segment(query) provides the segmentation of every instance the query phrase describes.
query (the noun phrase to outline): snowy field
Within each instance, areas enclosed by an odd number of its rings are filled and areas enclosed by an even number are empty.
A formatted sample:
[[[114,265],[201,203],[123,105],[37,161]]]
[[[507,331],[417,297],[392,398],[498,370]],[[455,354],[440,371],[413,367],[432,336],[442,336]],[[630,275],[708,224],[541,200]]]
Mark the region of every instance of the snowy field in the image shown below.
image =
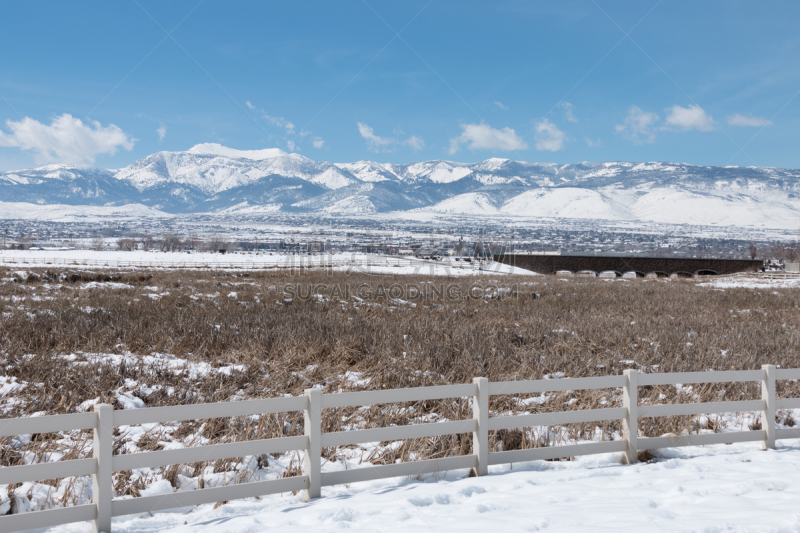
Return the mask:
[[[99,222],[110,219],[117,221],[123,220],[136,221],[144,219],[170,219],[176,216],[141,204],[130,204],[119,206],[87,206],[58,204],[42,205],[32,203],[16,202],[0,202],[0,220],[24,220],[43,221],[76,222],[86,223],[91,222]]]
[[[762,289],[793,288],[800,287],[800,279],[772,279],[764,277],[750,276],[746,277],[724,277],[707,282],[699,283],[698,286],[710,287],[718,289],[739,288]]]
[[[800,532],[800,484],[796,483],[800,466],[800,440],[789,440],[780,442],[776,451],[761,451],[757,443],[662,450],[655,462],[630,466],[620,465],[619,457],[611,454],[580,458],[572,462],[534,462],[490,468],[490,475],[479,479],[466,477],[466,471],[454,471],[442,476],[425,476],[418,479],[392,479],[323,489],[322,498],[304,504],[300,497],[287,494],[230,502],[216,509],[210,504],[187,512],[183,510],[114,519],[114,532],[127,533],[183,532],[212,533],[276,531],[289,532],[354,530],[359,531],[431,531],[435,532],[544,531],[606,531],[619,533],[648,531],[715,532]],[[89,531],[89,524],[83,523],[51,529],[73,533]]]
[[[351,271],[375,274],[428,275],[435,276],[461,276],[509,274],[528,275],[534,274],[527,270],[491,261],[482,264],[452,260],[433,261],[399,256],[388,256],[357,253],[319,254],[235,253],[224,254],[201,252],[115,251],[33,249],[24,251],[8,250],[0,252],[0,266],[27,265],[56,266],[63,265],[82,266],[100,268],[116,267],[191,268],[244,269],[269,268],[332,268],[339,271]]]
[[[286,305],[284,277],[294,285],[299,281],[280,272],[249,278],[238,271],[177,273],[170,270],[177,258],[287,258],[268,254],[185,254],[64,251],[65,259],[166,257],[147,279],[123,271],[121,280],[14,282],[45,265],[18,264],[0,279],[3,333],[9,344],[0,355],[6,374],[0,377],[0,409],[9,417],[51,413],[51,397],[66,399],[69,412],[87,412],[110,391],[118,408],[137,409],[175,403],[173,396],[201,394],[204,401],[248,399],[248,395],[276,396],[302,393],[303,387],[324,383],[330,392],[402,386],[422,373],[438,384],[469,381],[474,375],[470,358],[452,360],[446,334],[453,335],[452,317],[478,306],[474,301],[429,303],[315,298],[310,305]],[[475,479],[460,471],[323,488],[322,498],[308,503],[289,493],[162,512],[120,517],[113,522],[115,533],[342,530],[371,531],[631,531],[800,531],[799,489],[800,439],[779,440],[777,450],[762,452],[758,443],[661,449],[652,463],[622,466],[620,454],[597,455],[570,461],[539,461],[492,467],[489,476]],[[463,353],[507,362],[500,377],[509,380],[618,373],[631,366],[645,372],[745,368],[757,368],[764,362],[796,368],[797,291],[800,281],[746,275],[688,280],[579,279],[542,276],[525,280],[505,279],[505,283],[518,285],[520,297],[508,315],[502,299],[488,299],[464,326],[483,335]],[[135,469],[128,480],[118,479],[117,497],[152,496],[227,484],[278,478],[296,470],[298,456],[291,452],[278,456],[237,458],[229,464],[177,469],[173,477],[160,468]],[[116,443],[128,453],[197,446],[225,440],[189,423],[122,426]],[[341,351],[321,359],[280,359],[294,347],[309,353],[320,344],[313,332],[334,329],[346,347],[366,338],[389,335],[393,349],[371,351],[355,365],[341,364],[349,352]],[[46,441],[26,435],[9,442],[30,463],[89,453],[91,439],[75,431]],[[21,502],[18,511],[38,509],[76,488],[69,505],[88,503],[92,491],[88,476],[56,484],[26,483],[14,490]],[[680,386],[641,391],[640,404],[732,400],[757,389]],[[600,397],[541,395],[495,406],[494,416],[557,410],[576,401],[618,407],[622,398],[611,390]],[[648,436],[744,430],[758,423],[757,412],[677,421],[678,427],[649,428]],[[324,472],[395,462],[386,451],[400,447],[400,441],[341,447],[322,467]],[[437,413],[401,408],[373,413],[387,425],[458,420],[456,404],[441,404]],[[616,427],[598,427],[588,436],[546,427],[530,428],[525,438],[556,437],[561,444],[620,439]],[[50,337],[91,338],[98,352],[59,350],[53,355],[29,342],[33,331],[50,331]],[[263,360],[236,356],[242,337],[255,338],[265,328],[292,342],[269,349],[264,342],[247,348],[266,355]],[[518,377],[519,355],[513,340],[552,338],[529,355],[532,365],[550,355],[550,360]],[[392,256],[341,256],[393,273]],[[355,430],[373,421],[366,410],[353,412],[346,425]],[[597,344],[605,347],[590,358],[568,357],[560,367],[552,363],[558,354],[584,354]],[[796,427],[800,408],[781,413],[779,428]],[[308,281],[348,282],[342,273],[329,279],[324,272],[311,272]],[[497,278],[447,280],[448,284],[504,283]],[[0,488],[0,515],[11,510],[7,486]],[[54,528],[49,531],[89,532],[88,522]],[[174,352],[159,352],[161,339],[183,344]],[[428,459],[422,447],[401,460]],[[383,381],[390,367],[401,381]],[[451,361],[452,367],[441,369],[430,361]],[[354,265],[342,261],[333,269],[346,270]],[[49,375],[33,363],[44,360]],[[271,434],[253,434],[249,439],[275,437]],[[707,314],[694,312],[701,300]],[[728,339],[733,327],[740,333],[735,340]],[[142,333],[157,326],[163,334]],[[204,345],[212,354],[198,357]],[[85,271],[83,266],[55,270]],[[523,298],[535,289],[537,298]]]

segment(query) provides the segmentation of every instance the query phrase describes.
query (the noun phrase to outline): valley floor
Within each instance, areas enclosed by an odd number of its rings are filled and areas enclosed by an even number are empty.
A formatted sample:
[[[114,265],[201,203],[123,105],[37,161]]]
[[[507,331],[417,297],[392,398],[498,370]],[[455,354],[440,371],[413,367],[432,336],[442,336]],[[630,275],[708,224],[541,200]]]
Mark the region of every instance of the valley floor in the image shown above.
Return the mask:
[[[796,281],[753,276],[689,279],[609,279],[551,276],[433,279],[422,274],[405,278],[325,271],[120,269],[18,264],[0,268],[0,415],[3,419],[88,411],[100,401],[126,409],[300,395],[311,386],[331,393],[468,383],[477,375],[501,381],[618,375],[630,368],[643,373],[757,369],[766,364],[800,368],[800,296]],[[800,439],[786,439],[774,451],[762,452],[757,443],[662,450],[653,463],[623,466],[618,455],[590,456],[573,461],[520,463],[491,469],[489,477],[469,478],[466,471],[324,488],[320,499],[305,504],[299,495],[284,494],[115,519],[114,533],[309,531],[545,531],[800,531]],[[299,435],[305,430],[301,412],[120,427],[114,449],[128,454]],[[299,457],[290,452],[277,456],[252,456],[126,471],[115,478],[115,498],[150,496],[225,484],[282,477],[296,473]],[[325,432],[459,420],[471,417],[470,397],[401,403],[375,408],[326,409],[322,416]],[[338,447],[326,455],[322,471],[468,454],[468,434]],[[488,411],[496,417],[624,405],[620,388],[544,394],[494,394]],[[79,431],[15,436],[0,438],[1,467],[91,456],[91,434]],[[620,420],[491,432],[490,450],[507,450],[619,438]],[[17,512],[89,502],[92,481],[86,476],[0,487],[0,515],[12,510],[11,489]],[[640,387],[639,405],[757,399],[761,393],[757,382]],[[759,413],[655,417],[641,421],[641,436],[744,430],[759,423]],[[800,398],[798,380],[783,380],[777,391],[781,398]],[[798,427],[800,409],[779,411],[779,427]],[[89,533],[89,523],[79,523],[50,530]],[[333,287],[363,287],[367,292],[334,292]],[[394,285],[417,298],[391,296]]]
[[[534,273],[524,269],[491,261],[481,263],[451,258],[436,261],[419,259],[409,256],[393,256],[358,253],[336,253],[298,254],[239,252],[225,254],[206,252],[115,251],[106,251],[61,249],[43,250],[32,249],[28,250],[0,250],[0,266],[62,267],[77,266],[93,268],[120,268],[135,267],[172,269],[179,268],[239,270],[244,269],[332,269],[336,271],[375,274],[446,276],[499,275],[505,274],[529,275]]]

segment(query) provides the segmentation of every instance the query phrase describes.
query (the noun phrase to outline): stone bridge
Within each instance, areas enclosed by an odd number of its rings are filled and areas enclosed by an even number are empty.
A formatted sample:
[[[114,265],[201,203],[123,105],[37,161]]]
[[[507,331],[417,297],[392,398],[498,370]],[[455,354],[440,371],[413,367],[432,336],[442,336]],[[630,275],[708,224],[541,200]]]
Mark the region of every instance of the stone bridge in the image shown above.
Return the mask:
[[[494,256],[495,261],[544,274],[551,274],[561,271],[569,271],[573,273],[584,272],[597,274],[612,271],[619,276],[634,271],[639,278],[649,274],[661,276],[676,275],[686,277],[701,275],[719,275],[758,271],[763,265],[762,260],[661,257],[620,256],[502,254]]]

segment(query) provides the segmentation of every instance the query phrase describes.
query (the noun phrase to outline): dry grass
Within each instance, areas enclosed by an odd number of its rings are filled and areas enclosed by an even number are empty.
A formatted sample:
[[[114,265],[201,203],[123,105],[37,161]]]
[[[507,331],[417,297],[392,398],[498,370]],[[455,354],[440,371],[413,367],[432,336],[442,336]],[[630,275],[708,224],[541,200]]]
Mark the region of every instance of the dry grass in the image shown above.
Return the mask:
[[[515,288],[513,298],[451,300],[441,295],[415,300],[416,308],[378,296],[363,302],[297,298],[314,286],[370,285],[374,294],[379,286],[431,282],[438,287],[452,285],[465,295],[475,280],[284,272],[254,273],[199,272],[95,273],[40,271],[28,281],[0,283],[0,354],[6,375],[32,384],[3,403],[6,418],[39,413],[74,413],[87,399],[113,403],[120,390],[131,390],[149,406],[301,394],[305,388],[321,384],[327,392],[352,389],[344,375],[354,371],[369,383],[357,388],[378,389],[468,382],[480,375],[495,381],[620,374],[626,367],[652,372],[754,369],[767,363],[800,368],[800,290],[708,289],[688,280],[642,280],[605,282],[597,279],[503,278],[482,283]],[[160,435],[148,435],[129,445],[121,434],[118,453],[159,448],[164,441],[179,440],[190,443],[201,437],[217,442],[266,438],[303,433],[300,414],[185,422]],[[324,431],[471,417],[466,399],[324,411]],[[619,390],[555,393],[540,403],[520,403],[531,396],[493,396],[490,407],[494,415],[620,406]],[[63,355],[129,352],[135,354],[166,353],[213,366],[243,365],[245,370],[196,376],[143,364],[78,364]],[[756,383],[683,387],[641,387],[640,403],[652,403],[753,399],[760,395]],[[379,463],[470,453],[470,435],[408,440],[399,445],[381,448],[363,459]],[[560,428],[493,432],[493,449],[513,449],[553,445],[562,440],[596,437],[597,423]],[[699,420],[689,417],[643,419],[640,428],[647,436],[722,428],[714,416]],[[86,435],[34,437],[25,452],[42,454],[55,448],[76,457],[88,454]],[[162,473],[177,484],[178,474],[197,476],[207,464],[177,466]],[[18,464],[22,455],[3,438],[0,461],[4,465]],[[143,480],[128,481],[121,472],[117,492],[137,495]],[[598,424],[604,439],[619,431],[618,421]],[[779,395],[800,395],[796,382],[781,385]],[[239,459],[212,463],[216,471],[235,468]],[[101,283],[128,283],[132,288],[109,289]],[[325,457],[334,461],[343,449],[328,449]],[[85,281],[101,281],[98,288],[81,289]],[[0,279],[14,276],[0,271]]]

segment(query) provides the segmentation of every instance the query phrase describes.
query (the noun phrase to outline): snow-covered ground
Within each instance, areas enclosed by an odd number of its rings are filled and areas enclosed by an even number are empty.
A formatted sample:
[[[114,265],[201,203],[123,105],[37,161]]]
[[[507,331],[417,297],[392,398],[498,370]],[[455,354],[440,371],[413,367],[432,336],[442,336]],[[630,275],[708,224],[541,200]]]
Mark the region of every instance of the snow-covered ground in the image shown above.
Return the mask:
[[[800,532],[800,485],[797,477],[800,470],[800,440],[779,441],[777,450],[761,452],[758,443],[666,449],[654,463],[621,466],[618,454],[584,457],[572,462],[534,462],[493,467],[485,478],[468,478],[466,470],[411,479],[391,479],[322,489],[322,498],[304,504],[299,495],[284,494],[229,502],[216,509],[206,504],[187,513],[187,509],[114,519],[115,533],[195,532],[210,533],[278,531],[291,532],[352,530],[361,531],[432,531],[439,532],[542,531],[606,531],[618,533],[650,531],[723,532]],[[87,523],[58,527],[58,532],[88,532]]]
[[[470,192],[450,197],[434,205],[411,210],[410,213],[442,213],[468,215],[501,216],[529,219],[543,217],[616,221],[637,221],[642,224],[657,223],[747,227],[786,228],[794,227],[797,207],[786,201],[783,194],[772,191],[750,192],[748,197],[742,194],[731,194],[729,190],[681,190],[674,187],[661,187],[650,184],[632,188],[623,188],[616,185],[591,189],[578,186],[553,188],[545,187],[526,191],[503,202],[484,192]],[[347,211],[349,206],[343,206],[336,211]]]
[[[91,206],[56,204],[42,205],[19,202],[0,202],[0,219],[72,222],[93,222],[109,218],[117,220],[126,219],[173,219],[175,215],[139,204],[128,204],[120,206]]]
[[[700,286],[711,287],[719,289],[734,288],[771,289],[780,288],[791,288],[800,287],[800,279],[771,279],[764,277],[749,276],[740,278],[734,277],[727,277],[697,284]]]
[[[531,271],[495,262],[489,262],[479,266],[475,263],[450,260],[431,261],[399,256],[387,256],[356,253],[319,254],[237,253],[224,254],[203,252],[180,252],[89,250],[30,249],[26,250],[5,250],[0,253],[0,265],[76,265],[101,268],[134,266],[164,268],[178,267],[184,268],[333,268],[337,270],[373,274],[399,274],[445,276],[462,276],[507,274],[534,275]]]

